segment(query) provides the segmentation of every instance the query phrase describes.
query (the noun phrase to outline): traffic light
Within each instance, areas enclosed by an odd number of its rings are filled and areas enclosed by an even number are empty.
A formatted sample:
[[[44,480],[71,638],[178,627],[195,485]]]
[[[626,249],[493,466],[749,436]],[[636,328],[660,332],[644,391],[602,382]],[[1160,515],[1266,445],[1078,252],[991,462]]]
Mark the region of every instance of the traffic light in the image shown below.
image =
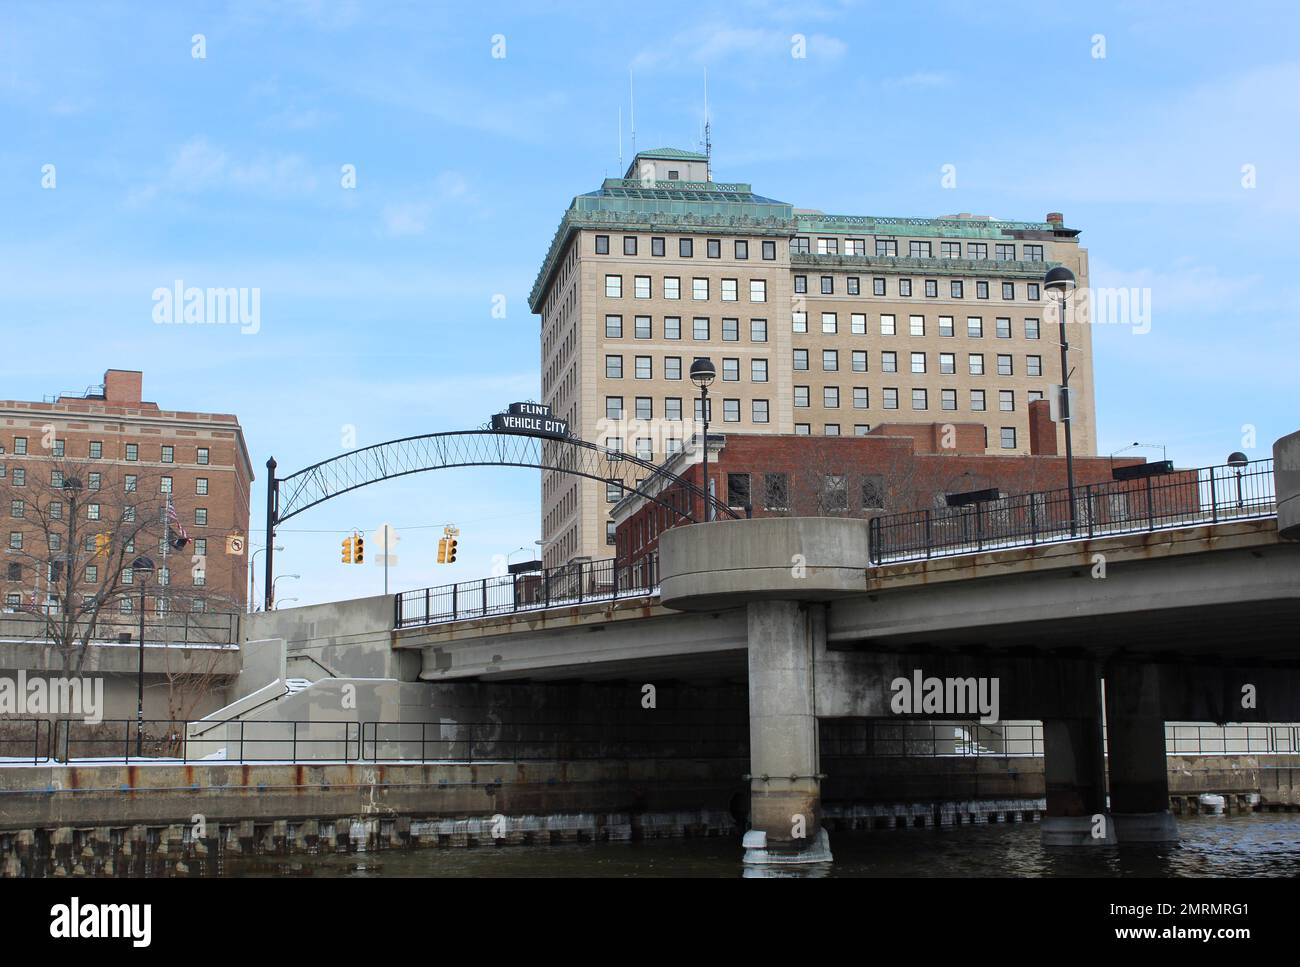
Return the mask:
[[[111,547],[111,539],[110,535],[103,534],[99,534],[94,537],[96,555],[108,555]]]
[[[342,563],[347,564],[353,563],[353,538],[349,537],[342,541]]]
[[[364,538],[359,535],[355,535],[353,539],[354,545],[354,563],[359,564],[364,564]]]
[[[445,537],[438,540],[437,563],[447,563],[447,547],[449,539]]]
[[[455,562],[457,551],[457,539],[454,537],[444,539],[447,541],[446,563],[450,564]]]

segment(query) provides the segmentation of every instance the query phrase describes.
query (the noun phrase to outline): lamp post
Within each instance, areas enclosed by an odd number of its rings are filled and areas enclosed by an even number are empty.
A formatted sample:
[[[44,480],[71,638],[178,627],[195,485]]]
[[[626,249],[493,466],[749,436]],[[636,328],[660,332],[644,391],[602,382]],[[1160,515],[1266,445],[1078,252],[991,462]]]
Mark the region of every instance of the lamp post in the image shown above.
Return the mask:
[[[716,368],[709,357],[697,357],[693,362],[690,369],[690,379],[700,389],[701,411],[703,424],[702,445],[702,459],[704,518],[706,522],[712,519],[712,509],[710,499],[708,469],[707,442],[709,419],[708,387],[716,377]]]
[[[266,551],[267,547],[262,547],[254,551],[250,559],[249,593],[248,604],[249,612],[252,613],[256,611],[255,602],[255,578],[256,570],[255,561],[257,553],[262,553]],[[281,545],[274,545],[274,551],[283,551],[284,547]]]
[[[144,717],[143,712],[145,637],[145,628],[146,588],[148,575],[155,570],[154,562],[149,557],[137,557],[132,564],[132,579],[139,577],[140,584],[138,664],[137,738],[136,749],[137,758],[142,756],[142,745]]]
[[[283,574],[274,578],[271,587],[271,601],[264,603],[264,610],[274,610],[273,606],[275,594],[275,586],[279,580],[286,579],[300,579],[301,575],[297,574]]]
[[[1246,455],[1242,452],[1238,451],[1234,451],[1227,459],[1228,465],[1234,468],[1236,479],[1237,501],[1237,506],[1240,510],[1244,505],[1242,487],[1242,468],[1248,465],[1249,461]]]
[[[1062,265],[1048,269],[1044,281],[1044,287],[1059,297],[1059,329],[1062,379],[1060,403],[1060,414],[1065,430],[1066,464],[1071,537],[1077,536],[1078,522],[1074,475],[1069,387],[1068,339],[1066,329],[1066,307],[1069,292],[1075,288],[1076,280],[1073,272]]]

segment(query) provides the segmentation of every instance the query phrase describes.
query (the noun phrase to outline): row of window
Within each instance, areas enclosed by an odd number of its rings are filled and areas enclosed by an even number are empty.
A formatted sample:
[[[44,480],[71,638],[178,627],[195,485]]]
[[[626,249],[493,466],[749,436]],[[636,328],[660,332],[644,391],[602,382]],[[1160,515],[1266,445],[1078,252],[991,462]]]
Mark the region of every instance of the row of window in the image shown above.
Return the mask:
[[[205,559],[207,554],[207,538],[197,538],[192,541],[192,554],[194,558]],[[13,550],[24,550],[24,533],[19,531],[10,531],[8,547]],[[62,534],[52,533],[47,535],[48,549],[52,551],[62,551]],[[97,553],[96,535],[87,535],[83,541],[83,550],[91,554]],[[176,553],[166,537],[159,540],[159,553],[164,555]],[[9,580],[17,580],[21,578],[21,564],[9,563]],[[124,553],[128,555],[135,553],[135,541],[129,538]],[[98,575],[98,565],[86,565],[88,575]],[[131,569],[127,567],[124,571],[124,583],[132,583]],[[86,581],[94,581],[97,577],[87,576]]]
[[[654,339],[654,321],[652,316],[633,316],[632,336],[637,339]],[[693,317],[691,321],[692,338],[697,341],[707,341],[713,337],[712,317]],[[662,323],[662,339],[680,340],[682,336],[682,316],[664,316]],[[605,336],[609,339],[623,338],[625,332],[624,315],[608,314],[605,318]],[[722,341],[740,341],[741,319],[724,317],[720,320]],[[824,334],[839,334],[841,325],[840,313],[823,311],[820,315],[820,331]],[[765,343],[768,339],[768,320],[761,318],[750,318],[749,323],[750,341]],[[922,314],[908,315],[907,331],[910,336],[925,337],[929,331],[927,317]],[[895,336],[900,332],[897,315],[883,313],[878,316],[880,336]],[[868,317],[866,313],[850,313],[848,333],[855,335],[867,335]],[[985,331],[984,316],[967,316],[965,331],[968,338],[983,338]],[[1023,319],[1023,337],[1034,341],[1041,338],[1041,319],[1028,317]],[[940,315],[936,321],[938,336],[955,337],[956,329],[954,316]],[[994,334],[996,338],[1013,338],[1012,317],[995,317]],[[791,317],[792,333],[801,334],[809,332],[808,312],[796,310]]]
[[[654,360],[652,356],[633,356],[633,378],[650,380],[654,378]],[[607,354],[605,358],[605,376],[609,379],[622,379],[625,373],[624,358],[621,354]],[[683,379],[683,357],[670,356],[663,359],[663,378],[674,381]],[[769,361],[765,358],[754,358],[749,361],[750,382],[769,382]],[[723,381],[741,381],[741,359],[723,357],[721,375]],[[1013,354],[996,354],[996,374],[1000,376],[1016,376]],[[957,371],[957,355],[953,353],[938,353],[938,374],[955,375]],[[985,375],[985,353],[967,353],[967,373],[976,376]],[[924,374],[929,371],[928,353],[924,352],[910,352],[910,373]],[[898,351],[881,351],[880,372],[899,373]],[[822,371],[839,372],[840,354],[839,350],[822,350]],[[1043,373],[1042,356],[1026,355],[1024,376],[1041,377]],[[851,352],[851,371],[868,372],[868,352],[861,350]],[[809,370],[809,349],[794,349],[793,369],[797,372]]]
[[[10,474],[11,485],[16,488],[26,487],[27,481],[27,468],[15,466]],[[84,483],[85,490],[95,492],[102,490],[102,474],[98,472],[89,472]],[[134,474],[124,474],[123,479],[124,492],[131,493],[138,491],[138,476]],[[50,485],[56,489],[62,489],[65,484],[65,472],[60,470],[51,470],[50,475]],[[199,496],[209,495],[209,478],[199,476],[195,481],[195,494]],[[174,479],[170,476],[161,476],[160,481],[160,493],[173,493]],[[0,480],[6,476],[6,468],[0,464]]]
[[[908,299],[914,295],[914,280],[910,278],[898,278],[896,282],[896,296]],[[949,281],[949,297],[955,299],[965,299],[966,285],[965,280],[955,279]],[[846,276],[845,281],[845,294],[852,296],[861,295],[861,278],[856,276]],[[926,278],[923,282],[923,293],[925,298],[937,299],[939,295],[939,280]],[[821,275],[820,280],[820,295],[835,295],[835,276]],[[884,297],[888,295],[887,279],[883,277],[872,277],[872,295]],[[1004,280],[1001,284],[1001,299],[1013,302],[1016,298],[1016,282]],[[990,282],[978,279],[975,283],[975,298],[985,300],[990,299]],[[1041,301],[1040,283],[1025,283],[1025,296],[1028,301]],[[795,295],[808,293],[808,277],[804,275],[794,275],[794,291]]]
[[[23,596],[21,592],[7,592],[5,596],[5,606],[9,608],[21,608],[23,604]],[[123,615],[129,615],[135,613],[134,598],[127,596],[119,599],[118,612]],[[58,595],[48,593],[44,607],[45,612],[51,614],[57,614],[61,605]],[[206,602],[200,597],[189,602],[192,611],[196,613],[206,613]],[[155,612],[161,616],[168,612],[168,604],[166,598],[156,598],[155,603]],[[202,586],[201,582],[196,580],[196,586]]]
[[[93,440],[87,444],[87,458],[94,460],[103,459],[103,441]],[[27,437],[14,436],[13,441],[13,455],[29,455],[29,441]],[[176,447],[171,445],[163,445],[160,449],[159,462],[166,464],[175,463]],[[124,460],[131,462],[139,461],[139,443],[126,443],[124,451]],[[66,456],[66,440],[56,439],[52,441],[50,456],[61,458]],[[195,461],[196,465],[208,465],[210,461],[210,449],[205,447],[197,447]],[[0,446],[0,454],[5,451]]]
[[[818,255],[835,255],[842,254],[860,256],[867,255],[868,240],[864,238],[811,237],[799,236],[789,240],[791,254],[811,254],[815,248]],[[911,258],[932,258],[935,250],[932,241],[908,240],[907,256]],[[897,257],[900,252],[898,239],[877,238],[874,242],[874,254],[879,257]],[[1015,242],[993,243],[992,251],[997,261],[1017,261],[1017,246]],[[990,246],[988,242],[966,242],[965,257],[974,260],[989,260]],[[1020,247],[1020,260],[1044,262],[1045,252],[1043,244],[1025,243]],[[963,243],[959,241],[944,241],[939,243],[939,255],[943,258],[963,258]],[[640,254],[640,238],[636,235],[624,235],[621,239],[622,255],[633,256]],[[677,240],[678,258],[693,258],[695,254],[695,238],[680,236]],[[704,248],[706,258],[722,259],[723,243],[721,238],[706,238]],[[750,256],[750,241],[736,238],[732,243],[732,254],[736,260],[748,260]],[[654,257],[665,257],[668,248],[667,237],[651,236],[649,254]],[[776,240],[761,240],[759,249],[762,260],[772,261],[777,259]],[[595,254],[611,255],[611,236],[598,233],[595,237]]]
[[[624,255],[635,256],[639,254],[639,236],[625,234],[622,238],[622,250]],[[744,239],[735,239],[733,243],[733,255],[736,260],[748,260],[750,256],[750,242]],[[723,240],[719,239],[705,239],[705,253],[707,258],[718,259],[722,257]],[[650,254],[655,257],[665,257],[667,249],[666,237],[655,236],[650,238]],[[682,258],[694,258],[694,239],[688,237],[678,238],[678,256]],[[772,261],[777,258],[776,240],[763,240],[760,244],[761,260]],[[610,235],[595,235],[595,254],[606,255],[610,254]]]
[[[721,301],[739,301],[740,279],[720,279],[719,291]],[[691,297],[693,301],[706,301],[710,298],[711,282],[710,278],[692,278],[691,283]],[[605,297],[610,298],[622,298],[624,293],[623,276],[616,274],[606,274],[605,279]],[[652,277],[638,275],[633,278],[633,297],[639,299],[652,299]],[[767,302],[767,281],[763,279],[749,279],[748,283],[749,301],[759,303]],[[665,276],[663,280],[663,299],[680,300],[682,296],[681,278]]]
[[[27,504],[23,499],[11,499],[10,517],[20,519],[26,517]],[[102,520],[102,504],[94,502],[84,504],[87,520]],[[54,501],[47,505],[46,510],[49,519],[59,520],[63,519],[63,505],[61,501]],[[205,527],[208,523],[208,508],[195,508],[194,513],[194,525]],[[129,505],[122,507],[122,522],[134,522],[136,518],[135,507]]]

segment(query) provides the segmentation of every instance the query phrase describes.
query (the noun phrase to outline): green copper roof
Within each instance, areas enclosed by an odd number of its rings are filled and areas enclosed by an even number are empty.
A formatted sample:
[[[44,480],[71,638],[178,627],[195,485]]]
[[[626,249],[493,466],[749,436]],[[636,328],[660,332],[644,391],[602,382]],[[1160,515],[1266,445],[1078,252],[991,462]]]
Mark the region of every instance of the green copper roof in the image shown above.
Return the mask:
[[[701,153],[672,148],[660,148],[656,149],[638,151],[635,157],[645,157],[655,159],[666,160],[705,161],[709,160],[707,156]]]

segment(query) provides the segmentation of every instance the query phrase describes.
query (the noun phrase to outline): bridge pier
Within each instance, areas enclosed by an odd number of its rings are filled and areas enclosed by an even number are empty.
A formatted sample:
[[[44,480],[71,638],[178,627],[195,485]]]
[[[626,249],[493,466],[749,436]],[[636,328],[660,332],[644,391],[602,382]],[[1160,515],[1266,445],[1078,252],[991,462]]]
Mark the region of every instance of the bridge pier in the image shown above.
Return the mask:
[[[1116,663],[1108,667],[1106,673],[1106,710],[1110,804],[1116,835],[1120,843],[1178,842],[1177,823],[1169,809],[1169,794],[1164,722],[1162,718],[1159,669],[1153,665],[1129,665]]]
[[[825,605],[784,601],[754,601],[747,604],[750,740],[751,831],[745,837],[745,862],[765,865],[831,861],[828,836],[821,826],[821,785],[814,700],[813,655],[825,639]]]
[[[1046,811],[1041,824],[1041,840],[1044,846],[1094,846],[1115,845],[1117,841],[1111,818],[1106,814],[1105,791],[1105,764],[1101,715],[1101,679],[1090,663],[1061,676],[1060,688],[1072,691],[1074,700],[1058,706],[1072,711],[1069,717],[1043,718]]]

